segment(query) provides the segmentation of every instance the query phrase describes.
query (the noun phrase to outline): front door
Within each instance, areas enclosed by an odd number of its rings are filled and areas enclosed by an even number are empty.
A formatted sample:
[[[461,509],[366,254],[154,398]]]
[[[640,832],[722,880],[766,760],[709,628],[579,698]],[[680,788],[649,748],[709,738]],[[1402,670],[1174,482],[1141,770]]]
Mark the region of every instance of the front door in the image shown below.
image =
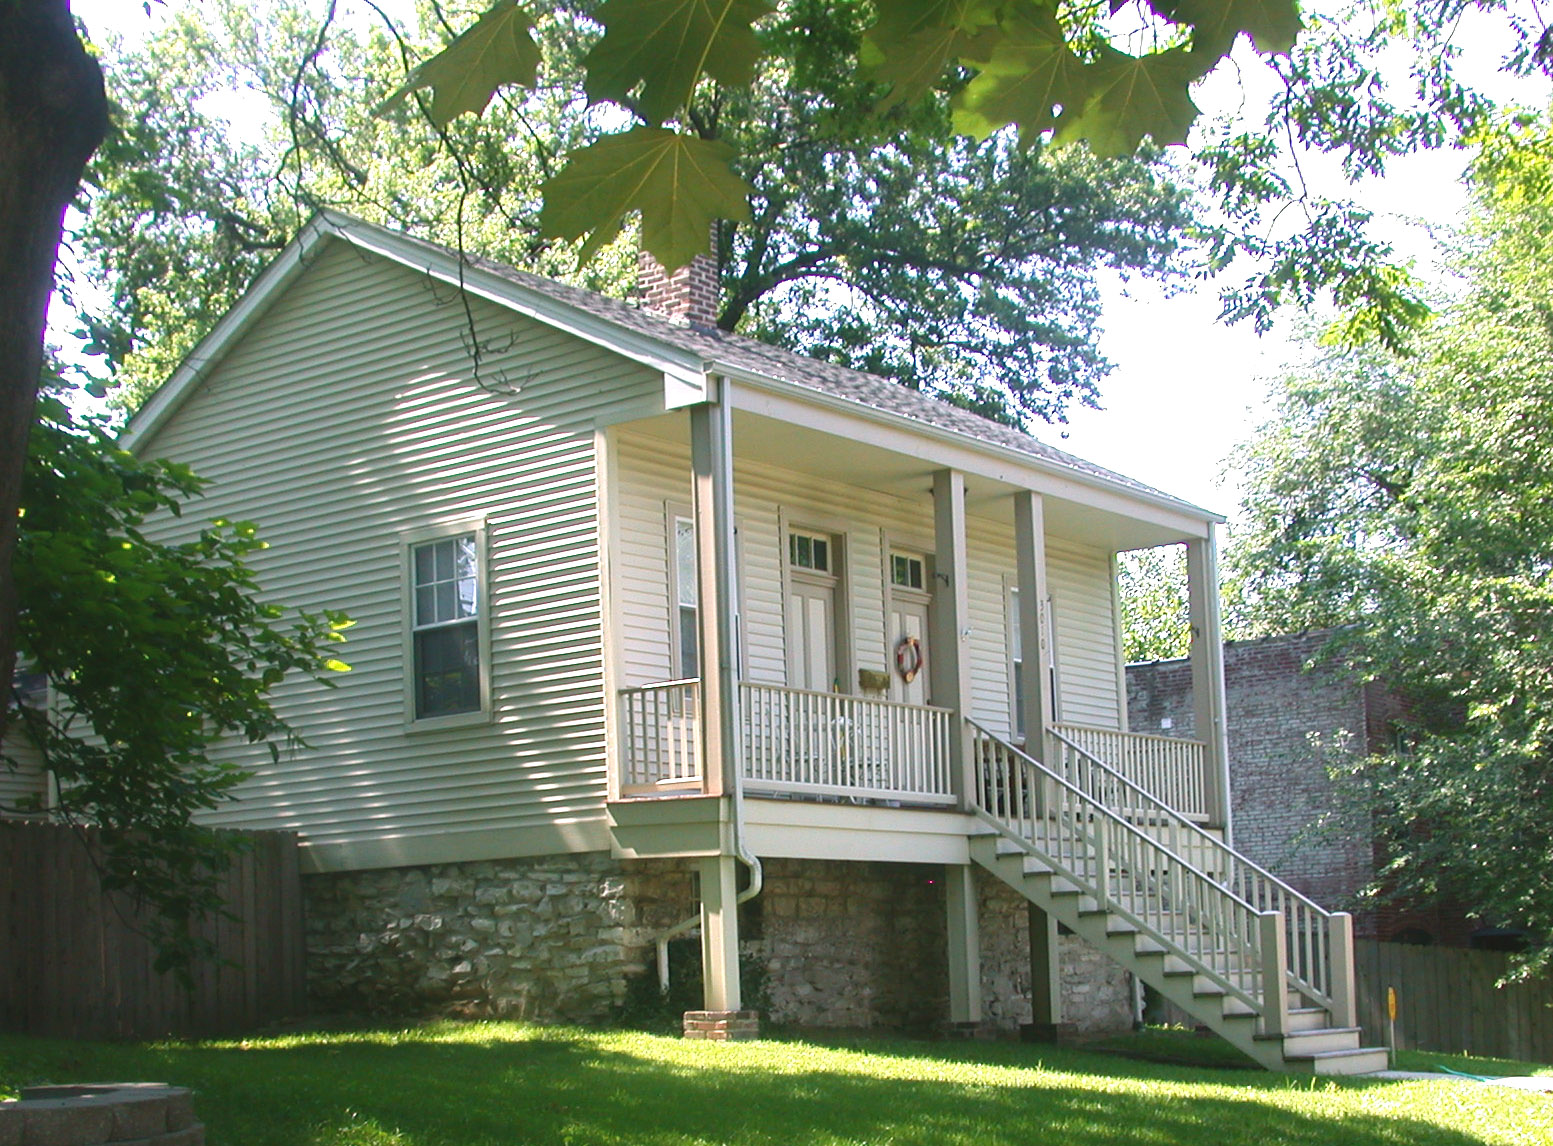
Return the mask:
[[[836,616],[839,578],[834,541],[827,535],[793,532],[789,538],[789,592],[787,614],[788,679],[790,687],[825,692],[839,689]]]
[[[892,552],[890,562],[890,604],[887,637],[891,659],[890,668],[891,678],[890,699],[899,702],[921,705],[930,703],[928,664],[930,594],[926,591],[928,560],[923,554]]]

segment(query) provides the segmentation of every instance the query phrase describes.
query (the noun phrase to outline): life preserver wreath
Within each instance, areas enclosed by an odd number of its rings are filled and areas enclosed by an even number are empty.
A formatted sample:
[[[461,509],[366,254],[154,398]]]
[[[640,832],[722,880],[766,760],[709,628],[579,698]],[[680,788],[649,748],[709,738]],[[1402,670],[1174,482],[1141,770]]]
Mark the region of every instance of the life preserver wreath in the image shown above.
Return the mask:
[[[905,683],[911,684],[925,666],[925,657],[918,638],[909,636],[902,639],[895,650],[895,658],[898,672]]]

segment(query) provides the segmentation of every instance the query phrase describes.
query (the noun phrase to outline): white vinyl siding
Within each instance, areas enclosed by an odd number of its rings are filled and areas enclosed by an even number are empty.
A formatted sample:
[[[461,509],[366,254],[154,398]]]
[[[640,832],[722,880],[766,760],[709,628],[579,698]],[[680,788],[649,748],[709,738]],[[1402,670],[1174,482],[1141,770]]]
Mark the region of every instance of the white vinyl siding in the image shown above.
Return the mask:
[[[1053,609],[1058,677],[1058,714],[1061,721],[1120,729],[1121,706],[1118,700],[1118,658],[1109,553],[1047,538],[1048,580]]]
[[[18,728],[8,734],[3,747],[3,755],[18,765],[14,769],[0,760],[0,817],[12,814],[19,804],[32,804],[45,799],[47,788],[47,777],[41,766],[41,756]]]
[[[464,308],[452,291],[410,271],[340,246],[327,247],[141,452],[184,461],[213,483],[207,495],[157,532],[174,537],[217,515],[258,522],[269,548],[254,559],[266,598],[310,609],[342,608],[356,621],[338,655],[354,667],[330,689],[290,678],[276,692],[279,707],[308,743],[271,764],[266,749],[233,744],[223,755],[257,772],[240,790],[241,800],[206,817],[211,824],[300,830],[322,866],[422,861],[431,849],[463,858],[518,853],[507,843],[531,829],[601,840],[580,827],[601,822],[605,789],[599,558],[593,416],[617,403],[639,404],[662,389],[661,375],[480,301],[472,303],[485,359],[473,378]],[[488,724],[428,730],[405,726],[404,538],[469,519],[486,522],[492,714]]]

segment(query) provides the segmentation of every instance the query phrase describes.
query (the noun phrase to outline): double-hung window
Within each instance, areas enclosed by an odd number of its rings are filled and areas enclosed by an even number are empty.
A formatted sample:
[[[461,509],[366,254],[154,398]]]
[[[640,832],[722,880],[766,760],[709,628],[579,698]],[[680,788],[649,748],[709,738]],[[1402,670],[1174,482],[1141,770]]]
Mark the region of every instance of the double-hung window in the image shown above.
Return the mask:
[[[673,516],[675,614],[674,618],[677,661],[675,667],[677,676],[681,679],[699,677],[699,647],[697,553],[694,522],[687,516]]]
[[[481,531],[471,530],[411,544],[409,551],[413,712],[416,721],[484,711],[485,704],[481,630],[485,606],[480,549]]]

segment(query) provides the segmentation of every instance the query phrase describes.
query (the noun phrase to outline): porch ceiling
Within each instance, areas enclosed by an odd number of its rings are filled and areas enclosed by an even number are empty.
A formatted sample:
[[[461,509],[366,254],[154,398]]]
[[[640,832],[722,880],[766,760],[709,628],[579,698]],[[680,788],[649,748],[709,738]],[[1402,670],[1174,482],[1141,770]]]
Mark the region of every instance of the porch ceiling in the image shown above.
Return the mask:
[[[1011,524],[1015,491],[1032,488],[1044,494],[1047,534],[1088,546],[1117,551],[1179,542],[1206,534],[1205,523],[1121,494],[1089,489],[1077,482],[1057,480],[989,457],[982,473],[966,472],[966,513]],[[738,408],[733,416],[733,449],[735,461],[758,463],[930,504],[933,473],[948,464],[930,441],[922,441],[919,451],[909,452]],[[680,410],[629,423],[632,432],[689,447],[689,417]]]

